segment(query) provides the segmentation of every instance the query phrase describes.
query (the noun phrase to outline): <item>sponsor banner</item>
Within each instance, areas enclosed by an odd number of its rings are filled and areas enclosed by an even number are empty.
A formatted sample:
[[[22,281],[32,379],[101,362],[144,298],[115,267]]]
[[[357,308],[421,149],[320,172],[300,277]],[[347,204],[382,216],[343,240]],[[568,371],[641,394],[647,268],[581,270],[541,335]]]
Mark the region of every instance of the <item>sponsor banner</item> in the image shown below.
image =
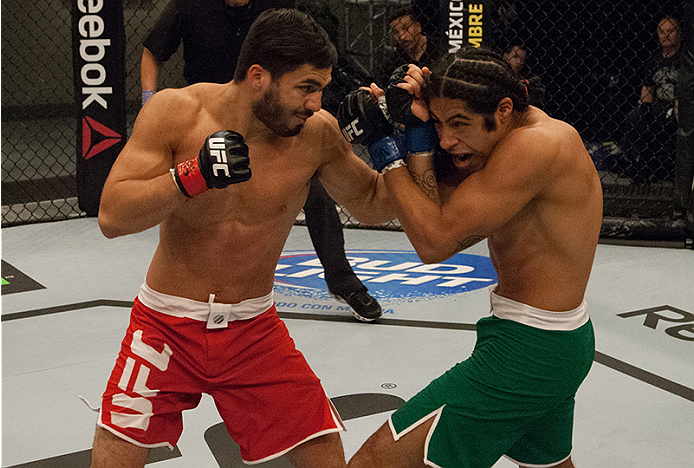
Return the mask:
[[[468,2],[458,1],[447,1],[441,0],[440,5],[441,30],[443,31],[443,49],[449,53],[454,53],[462,47],[471,46],[480,47],[483,43],[487,44],[490,32],[491,8],[489,0]]]
[[[103,185],[113,163],[125,143],[126,128],[125,87],[125,38],[122,0],[72,0],[73,64],[75,99],[78,111],[77,134],[77,187],[79,207],[90,216],[97,216]]]
[[[416,302],[416,301],[466,293],[475,290],[489,287],[497,282],[496,274],[489,257],[459,253],[444,262],[435,264],[423,264],[416,253],[412,251],[352,250],[347,252],[347,257],[355,272],[373,296],[379,300]],[[323,268],[314,251],[300,251],[292,252],[284,251],[278,263],[275,275],[275,291],[286,296],[300,296],[316,299],[329,297],[323,273]]]

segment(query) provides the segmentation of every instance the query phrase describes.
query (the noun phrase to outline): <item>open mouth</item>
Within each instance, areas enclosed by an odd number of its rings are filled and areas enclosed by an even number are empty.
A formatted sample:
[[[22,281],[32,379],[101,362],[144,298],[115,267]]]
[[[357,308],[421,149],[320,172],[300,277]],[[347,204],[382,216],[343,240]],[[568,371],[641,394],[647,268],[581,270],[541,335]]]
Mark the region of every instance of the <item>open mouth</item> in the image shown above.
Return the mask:
[[[451,154],[451,157],[453,162],[456,167],[461,168],[465,168],[472,157],[474,155],[471,153],[466,153],[462,154]]]

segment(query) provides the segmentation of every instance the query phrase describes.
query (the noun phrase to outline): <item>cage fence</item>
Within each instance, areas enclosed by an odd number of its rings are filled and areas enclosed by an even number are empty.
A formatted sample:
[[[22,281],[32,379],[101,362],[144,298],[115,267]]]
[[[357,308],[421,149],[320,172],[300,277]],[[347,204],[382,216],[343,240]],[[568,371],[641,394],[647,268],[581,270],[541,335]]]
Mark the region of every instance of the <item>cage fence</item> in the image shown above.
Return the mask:
[[[479,8],[485,29],[477,42],[506,52],[523,48],[526,75],[533,79],[539,94],[536,103],[551,116],[568,122],[578,130],[602,180],[604,199],[604,237],[627,237],[631,235],[684,239],[688,234],[677,199],[682,186],[676,147],[677,124],[672,103],[674,95],[657,96],[652,105],[639,105],[644,80],[654,73],[653,60],[662,52],[657,29],[663,17],[679,15],[684,1],[630,0],[572,2],[567,0],[489,0],[477,3],[394,0],[313,0],[326,6],[319,21],[333,26],[340,58],[331,89],[325,91],[324,107],[333,113],[342,96],[356,87],[374,81],[381,84],[393,69],[393,59],[402,49],[394,19],[406,7],[427,38],[430,56],[446,54],[457,46],[453,29],[457,19],[442,10],[456,8],[469,17]],[[2,1],[2,227],[86,216],[77,201],[78,111],[73,84],[72,3],[67,0],[39,0],[31,3],[11,0]],[[123,0],[127,126],[129,134],[141,105],[140,65],[143,41],[169,0]],[[163,67],[159,87],[184,87],[182,50],[178,51]],[[669,67],[657,79],[670,86],[662,93],[672,93],[677,67]],[[343,208],[337,206],[345,227],[364,227]],[[400,229],[397,222],[371,228]],[[361,147],[355,151],[368,162],[368,153]],[[469,43],[474,43],[474,29],[467,29]]]

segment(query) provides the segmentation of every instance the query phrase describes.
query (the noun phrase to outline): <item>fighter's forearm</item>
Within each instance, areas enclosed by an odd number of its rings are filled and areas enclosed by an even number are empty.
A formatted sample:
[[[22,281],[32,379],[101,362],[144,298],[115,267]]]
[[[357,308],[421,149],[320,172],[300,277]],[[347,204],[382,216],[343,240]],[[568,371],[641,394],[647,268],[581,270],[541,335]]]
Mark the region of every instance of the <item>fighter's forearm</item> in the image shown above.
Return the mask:
[[[141,64],[141,77],[142,91],[146,90],[157,91],[159,70],[160,65],[151,52],[146,48],[144,47]]]
[[[452,231],[451,227],[445,225],[441,207],[418,187],[410,174],[403,167],[388,172],[385,177],[388,188],[396,203],[397,216],[407,236],[423,262],[428,263],[433,263],[445,260],[460,250],[459,244],[451,235]]]
[[[361,223],[368,225],[378,225],[386,223],[396,218],[396,209],[395,202],[389,193],[382,175],[379,175],[372,180],[370,188],[364,190],[360,193],[367,194],[358,200],[343,200],[342,203],[353,217]]]
[[[433,163],[433,152],[409,154],[407,160],[407,166],[414,182],[426,196],[440,207],[441,201],[438,189]]]

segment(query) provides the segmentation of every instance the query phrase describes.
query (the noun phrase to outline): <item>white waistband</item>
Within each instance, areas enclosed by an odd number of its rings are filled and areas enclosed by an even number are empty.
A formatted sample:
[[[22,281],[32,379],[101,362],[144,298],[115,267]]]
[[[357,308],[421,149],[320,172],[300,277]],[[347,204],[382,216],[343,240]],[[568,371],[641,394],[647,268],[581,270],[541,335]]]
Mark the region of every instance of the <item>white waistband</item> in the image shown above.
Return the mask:
[[[499,295],[490,288],[490,295],[491,307],[493,315],[499,318],[513,321],[536,328],[545,330],[568,331],[575,330],[588,322],[589,318],[587,303],[585,298],[580,306],[575,309],[568,311],[557,312],[540,309],[510,299]]]
[[[145,283],[141,287],[138,297],[141,303],[147,307],[161,313],[178,317],[184,317],[199,321],[208,322],[213,315],[221,314],[226,318],[225,323],[229,321],[250,319],[264,313],[273,306],[273,291],[265,296],[246,300],[236,304],[214,303],[214,295],[210,294],[210,302],[202,302],[176,296],[164,294],[153,290]]]

